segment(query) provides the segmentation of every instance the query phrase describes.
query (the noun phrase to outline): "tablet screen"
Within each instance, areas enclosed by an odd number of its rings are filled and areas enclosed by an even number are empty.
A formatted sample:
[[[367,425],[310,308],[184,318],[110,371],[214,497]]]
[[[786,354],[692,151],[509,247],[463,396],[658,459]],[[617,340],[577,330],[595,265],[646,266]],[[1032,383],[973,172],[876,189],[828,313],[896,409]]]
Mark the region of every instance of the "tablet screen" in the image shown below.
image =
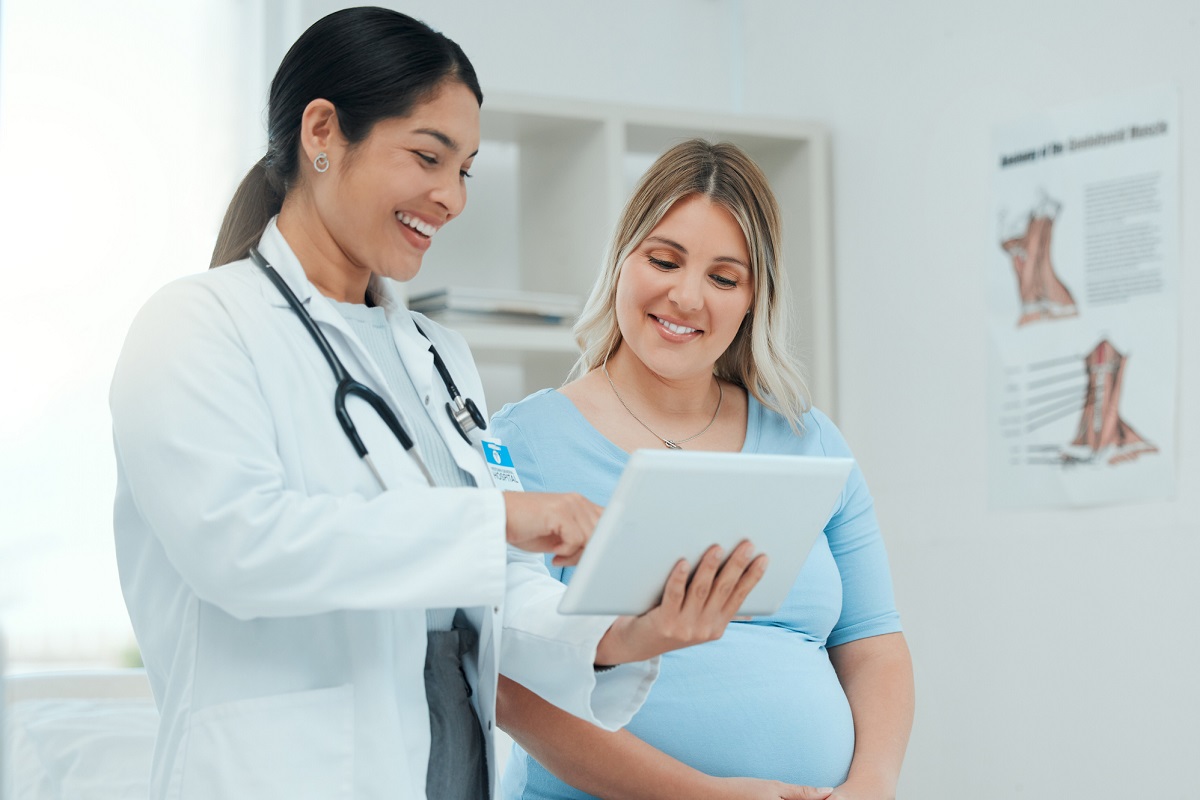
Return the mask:
[[[757,553],[766,553],[771,559],[766,573],[739,610],[740,615],[763,616],[776,612],[791,589],[813,545],[831,517],[853,463],[853,459],[800,456],[665,450],[639,450],[632,454],[561,601],[559,611],[565,614],[642,614],[658,605],[667,576],[680,557],[693,564],[715,543],[729,552],[743,539],[751,540]]]

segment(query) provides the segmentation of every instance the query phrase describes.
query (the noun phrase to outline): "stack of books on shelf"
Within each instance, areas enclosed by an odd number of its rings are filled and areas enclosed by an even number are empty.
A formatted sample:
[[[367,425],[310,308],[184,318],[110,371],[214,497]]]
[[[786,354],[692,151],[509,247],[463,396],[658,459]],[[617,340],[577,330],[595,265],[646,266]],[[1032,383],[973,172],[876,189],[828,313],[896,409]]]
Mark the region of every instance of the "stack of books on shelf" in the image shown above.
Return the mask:
[[[574,295],[506,289],[449,287],[412,295],[408,299],[408,307],[448,326],[521,324],[540,325],[572,325],[583,306],[580,298]]]

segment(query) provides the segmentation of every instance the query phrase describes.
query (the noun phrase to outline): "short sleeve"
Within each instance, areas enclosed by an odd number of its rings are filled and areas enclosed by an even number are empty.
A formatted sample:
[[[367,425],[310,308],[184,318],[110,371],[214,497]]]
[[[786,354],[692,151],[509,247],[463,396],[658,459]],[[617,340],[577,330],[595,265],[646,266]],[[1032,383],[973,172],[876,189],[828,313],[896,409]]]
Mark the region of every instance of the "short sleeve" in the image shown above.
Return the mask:
[[[901,631],[899,615],[895,606],[893,586],[885,548],[871,496],[861,471],[856,463],[852,469],[838,506],[824,530],[841,577],[843,598],[841,614],[827,641],[829,648],[859,639]],[[849,446],[834,424],[820,412],[813,411],[810,421],[819,437],[824,455],[835,457],[853,457]]]

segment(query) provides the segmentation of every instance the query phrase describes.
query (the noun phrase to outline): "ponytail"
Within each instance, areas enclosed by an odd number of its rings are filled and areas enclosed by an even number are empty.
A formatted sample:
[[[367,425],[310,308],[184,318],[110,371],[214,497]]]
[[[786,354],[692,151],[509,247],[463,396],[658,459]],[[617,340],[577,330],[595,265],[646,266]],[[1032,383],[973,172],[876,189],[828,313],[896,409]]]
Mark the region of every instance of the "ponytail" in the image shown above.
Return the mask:
[[[279,213],[282,206],[283,193],[276,188],[271,180],[264,157],[252,167],[238,187],[224,217],[210,263],[210,269],[246,258],[250,248],[257,244],[271,218]]]

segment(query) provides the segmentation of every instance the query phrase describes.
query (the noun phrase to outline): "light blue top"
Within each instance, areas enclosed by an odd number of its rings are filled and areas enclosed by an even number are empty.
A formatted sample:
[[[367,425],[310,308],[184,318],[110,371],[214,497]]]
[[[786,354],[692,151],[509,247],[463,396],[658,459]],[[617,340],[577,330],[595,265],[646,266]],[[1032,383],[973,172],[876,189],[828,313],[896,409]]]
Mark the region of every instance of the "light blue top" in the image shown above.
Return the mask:
[[[415,386],[401,358],[383,307],[334,301],[334,305],[359,338],[383,373],[389,389],[397,399],[400,408],[395,410],[437,486],[446,487],[474,486],[473,478],[456,463],[429,415],[429,405],[422,403]],[[452,608],[426,609],[427,629],[433,631],[451,631],[456,609]]]
[[[836,786],[845,780],[853,753],[854,731],[848,703],[825,649],[858,639],[901,630],[887,560],[870,494],[856,464],[833,513],[782,608],[773,616],[732,623],[721,640],[664,655],[658,680],[627,730],[674,757],[711,775],[759,777],[815,786]],[[598,433],[563,394],[545,389],[514,405],[506,405],[494,418],[488,432],[508,446],[524,488],[529,491],[575,491],[602,505],[607,503],[629,455]],[[805,433],[797,436],[783,417],[750,398],[744,452],[817,456],[851,456],[849,448],[834,424],[816,409],[804,416]],[[519,747],[514,748],[501,783],[505,798],[589,798],[555,778]],[[568,583],[574,568],[550,567],[551,574]]]

